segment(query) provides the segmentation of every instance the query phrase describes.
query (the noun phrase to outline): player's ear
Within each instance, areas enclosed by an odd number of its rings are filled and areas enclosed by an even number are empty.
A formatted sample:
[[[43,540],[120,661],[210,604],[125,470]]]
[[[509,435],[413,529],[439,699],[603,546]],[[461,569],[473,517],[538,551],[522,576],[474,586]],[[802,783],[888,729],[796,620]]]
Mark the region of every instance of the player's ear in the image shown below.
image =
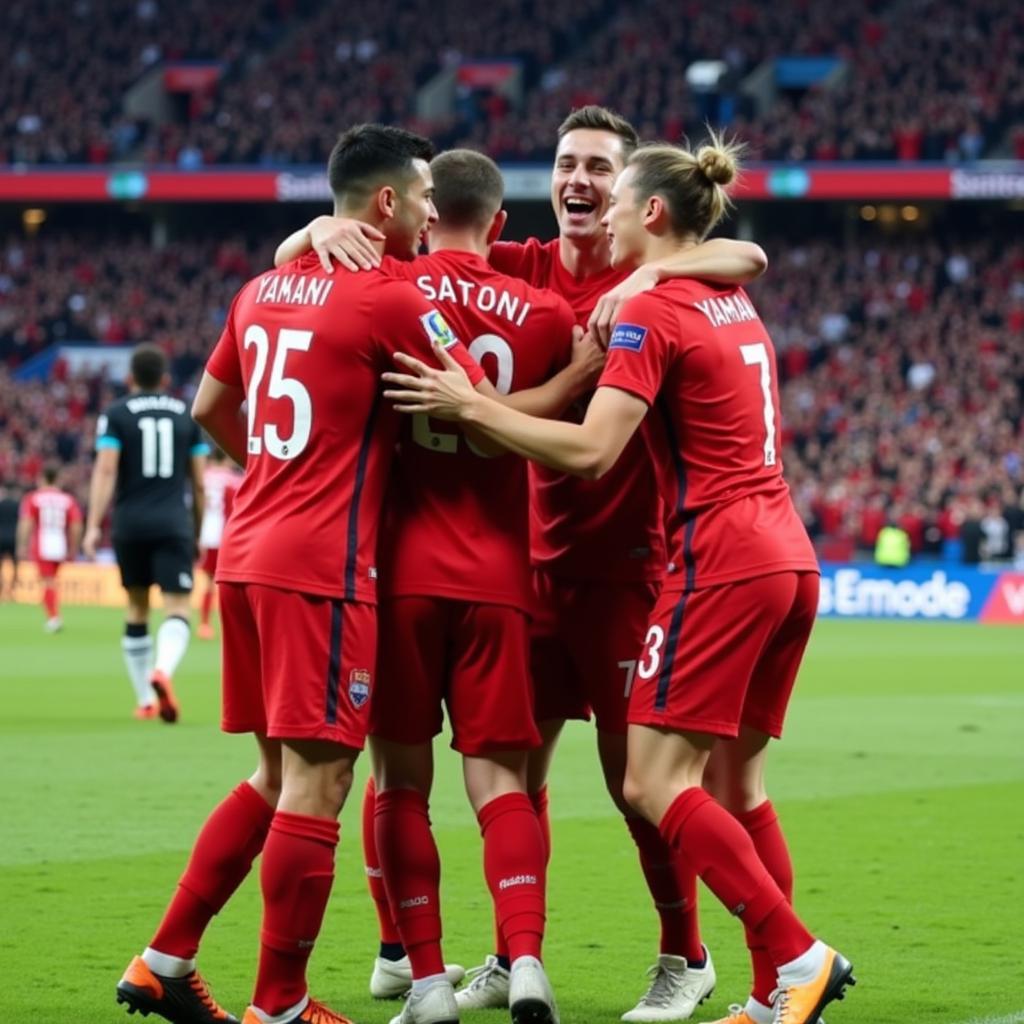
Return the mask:
[[[642,221],[645,227],[652,227],[658,224],[667,213],[667,207],[663,198],[656,194],[649,197],[644,205]]]
[[[508,215],[506,210],[501,209],[495,214],[488,232],[486,241],[488,245],[494,244],[500,237],[507,222]]]
[[[392,186],[386,185],[378,190],[377,199],[377,210],[381,217],[386,220],[392,219],[395,215],[397,204],[397,192]]]

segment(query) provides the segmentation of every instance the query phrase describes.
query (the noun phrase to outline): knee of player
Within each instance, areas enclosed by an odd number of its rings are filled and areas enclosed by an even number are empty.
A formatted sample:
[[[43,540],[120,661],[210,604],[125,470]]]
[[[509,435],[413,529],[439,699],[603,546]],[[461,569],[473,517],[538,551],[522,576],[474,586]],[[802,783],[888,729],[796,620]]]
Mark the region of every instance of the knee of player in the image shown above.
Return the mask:
[[[651,794],[643,779],[627,768],[622,784],[621,798],[629,809],[651,821],[652,809]]]

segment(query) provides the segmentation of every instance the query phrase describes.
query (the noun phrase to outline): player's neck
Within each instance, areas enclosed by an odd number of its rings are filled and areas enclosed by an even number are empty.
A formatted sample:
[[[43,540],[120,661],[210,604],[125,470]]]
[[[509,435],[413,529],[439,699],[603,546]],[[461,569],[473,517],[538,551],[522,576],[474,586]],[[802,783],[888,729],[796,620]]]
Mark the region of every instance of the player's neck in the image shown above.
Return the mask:
[[[489,248],[486,241],[473,232],[454,230],[446,230],[435,226],[430,230],[429,245],[430,254],[440,251],[450,251],[477,255],[486,260],[488,256]]]
[[[676,236],[667,234],[662,236],[650,236],[640,264],[645,264],[665,259],[669,259],[695,247],[697,243],[695,239],[689,238],[682,240]]]
[[[559,242],[560,257],[564,268],[578,280],[603,272],[610,267],[610,247],[605,237],[582,240],[574,240],[560,235]]]

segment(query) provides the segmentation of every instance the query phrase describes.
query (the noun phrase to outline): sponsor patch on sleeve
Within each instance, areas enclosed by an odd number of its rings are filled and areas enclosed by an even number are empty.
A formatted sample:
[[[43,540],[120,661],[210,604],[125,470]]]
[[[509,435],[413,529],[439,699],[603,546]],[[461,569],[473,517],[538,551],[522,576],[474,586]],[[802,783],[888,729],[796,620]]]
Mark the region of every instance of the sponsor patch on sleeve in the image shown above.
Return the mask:
[[[625,349],[635,352],[640,352],[643,347],[648,330],[648,328],[637,325],[625,323],[618,323],[614,329],[609,344],[609,349]]]
[[[433,310],[420,316],[420,319],[429,340],[445,350],[456,344],[458,339],[440,312]]]

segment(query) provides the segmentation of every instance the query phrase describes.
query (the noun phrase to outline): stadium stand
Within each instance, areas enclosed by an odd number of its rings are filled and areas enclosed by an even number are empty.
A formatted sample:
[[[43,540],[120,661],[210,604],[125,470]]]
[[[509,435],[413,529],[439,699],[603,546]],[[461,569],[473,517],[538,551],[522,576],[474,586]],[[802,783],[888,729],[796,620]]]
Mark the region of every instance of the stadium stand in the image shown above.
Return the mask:
[[[66,4],[17,0],[0,15],[19,42],[0,71],[0,163],[51,164],[135,160],[187,167],[227,163],[319,163],[324,159],[339,125],[362,120],[401,121],[429,132],[443,144],[473,144],[504,160],[546,160],[551,156],[552,127],[570,107],[591,101],[612,104],[637,123],[646,138],[698,135],[707,120],[730,127],[749,142],[753,158],[779,160],[940,160],[960,162],[1024,148],[1024,88],[1016,71],[1024,61],[1024,13],[1000,0],[896,0],[847,5],[791,0],[769,5],[733,0],[714,6],[651,0],[626,6],[603,0],[472,3],[370,3],[319,6],[308,0],[268,0],[261,4],[226,3],[210,13],[194,0],[173,6],[152,0],[117,0],[102,12],[89,0]],[[445,114],[417,117],[417,92],[438,72],[464,62],[512,59],[522,66],[522,100],[514,103],[502,91],[462,82]],[[159,68],[192,61],[215,62],[211,80],[150,109],[124,104],[128,91]],[[704,62],[704,78],[689,77],[695,61]]]

